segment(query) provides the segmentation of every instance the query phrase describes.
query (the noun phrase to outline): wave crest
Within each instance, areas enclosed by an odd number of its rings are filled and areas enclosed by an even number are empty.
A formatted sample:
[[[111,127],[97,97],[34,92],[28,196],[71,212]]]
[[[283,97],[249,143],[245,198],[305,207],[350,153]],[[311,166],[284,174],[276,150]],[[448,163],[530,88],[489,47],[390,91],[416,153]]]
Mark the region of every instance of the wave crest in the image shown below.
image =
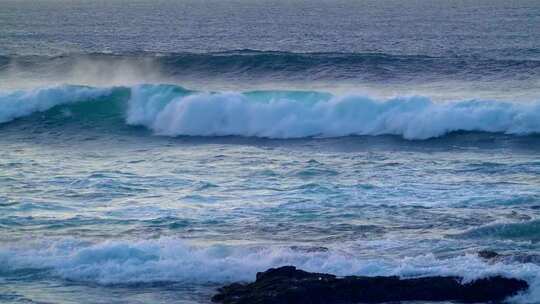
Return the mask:
[[[57,56],[0,56],[0,73],[16,66],[26,71],[40,70],[45,67],[58,73],[70,72],[70,67],[79,62],[88,62],[93,64],[85,64],[84,68],[88,70],[97,65],[103,68],[121,63],[137,66],[154,67],[168,76],[187,74],[213,76],[217,73],[221,75],[236,76],[247,73],[253,76],[264,77],[268,76],[286,79],[354,79],[381,80],[396,79],[407,79],[414,75],[419,78],[427,78],[434,75],[451,75],[455,78],[472,80],[478,78],[489,79],[495,76],[504,78],[518,73],[527,78],[538,77],[540,65],[539,60],[479,58],[472,56],[450,57],[434,57],[418,55],[402,55],[379,53],[299,53],[272,51],[262,51],[246,49],[220,52],[198,53],[161,53],[143,52],[124,54],[92,53],[88,54],[64,54]],[[146,73],[152,70],[144,68]]]
[[[471,100],[448,102],[435,102],[426,97],[397,97],[386,100],[378,100],[362,95],[349,95],[337,96],[322,92],[294,91],[212,92],[196,92],[170,85],[140,85],[121,89],[130,92],[121,96],[126,104],[126,112],[117,114],[125,117],[125,122],[130,125],[143,125],[159,135],[174,136],[240,136],[273,138],[334,137],[357,135],[398,135],[408,139],[429,139],[457,131],[474,131],[526,135],[540,133],[540,103],[517,103],[493,101]],[[75,86],[63,86],[35,90],[0,93],[0,122],[5,122],[37,112],[43,112],[57,106],[110,97],[119,92],[113,88],[103,89]],[[111,106],[111,111],[119,109]]]
[[[89,87],[79,86],[57,86],[59,87],[44,88],[29,90],[20,90],[9,92],[0,92],[0,123],[8,122],[18,118],[30,115],[36,112],[44,112],[56,106],[66,104],[92,100],[112,94],[110,89],[97,89]]]

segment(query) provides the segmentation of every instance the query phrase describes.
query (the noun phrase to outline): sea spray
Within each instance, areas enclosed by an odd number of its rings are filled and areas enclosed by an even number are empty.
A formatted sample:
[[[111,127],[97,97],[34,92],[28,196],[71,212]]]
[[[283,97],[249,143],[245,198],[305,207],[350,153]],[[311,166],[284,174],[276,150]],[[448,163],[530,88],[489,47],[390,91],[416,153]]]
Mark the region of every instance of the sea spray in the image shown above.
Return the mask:
[[[397,135],[407,139],[420,140],[443,136],[455,131],[473,131],[525,135],[540,133],[540,103],[522,103],[479,100],[468,100],[448,102],[435,102],[426,97],[416,96],[397,97],[385,100],[379,100],[358,94],[336,95],[321,92],[285,91],[223,92],[197,92],[170,85],[139,85],[128,88],[129,92],[126,96],[126,113],[119,113],[128,125],[143,125],[159,135],[174,136],[238,136],[272,138],[337,137],[355,135]],[[57,106],[90,101],[100,98],[101,101],[115,92],[115,88],[96,88],[77,86],[60,86],[24,91],[5,92],[0,94],[0,122],[6,122],[38,112],[43,112]]]

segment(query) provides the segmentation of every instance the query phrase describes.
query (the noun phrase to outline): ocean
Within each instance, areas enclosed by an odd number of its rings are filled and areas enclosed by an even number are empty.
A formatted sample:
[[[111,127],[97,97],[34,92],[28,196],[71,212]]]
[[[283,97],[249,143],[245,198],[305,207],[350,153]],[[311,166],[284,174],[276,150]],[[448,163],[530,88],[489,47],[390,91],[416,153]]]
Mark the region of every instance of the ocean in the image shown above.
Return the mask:
[[[283,265],[340,275],[461,276],[468,281],[497,274],[527,280],[530,290],[508,300],[514,303],[540,303],[540,1],[322,0],[41,0],[0,0],[0,303],[208,303],[218,287],[231,283],[253,281],[257,272]],[[509,258],[490,262],[477,256],[480,250],[493,250]]]

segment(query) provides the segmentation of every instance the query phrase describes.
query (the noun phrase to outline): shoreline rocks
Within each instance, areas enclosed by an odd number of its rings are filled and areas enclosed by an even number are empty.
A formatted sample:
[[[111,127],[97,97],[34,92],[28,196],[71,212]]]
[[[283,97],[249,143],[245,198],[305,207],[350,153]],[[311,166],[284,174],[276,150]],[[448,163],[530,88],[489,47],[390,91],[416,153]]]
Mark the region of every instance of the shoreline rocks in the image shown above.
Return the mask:
[[[521,253],[503,254],[490,250],[482,250],[478,252],[478,256],[488,262],[493,263],[499,262],[508,263],[514,262],[540,264],[540,255],[536,254]]]
[[[350,276],[344,277],[321,273],[312,273],[297,269],[293,266],[283,266],[258,273],[255,282],[245,284],[235,283],[218,289],[218,293],[212,298],[213,302],[228,304],[311,304],[336,303],[345,304],[351,303],[376,303],[406,301],[455,301],[467,303],[484,302],[496,302],[517,294],[528,289],[528,283],[519,279],[496,276],[479,279],[462,285],[460,277],[444,276],[439,276],[405,279],[401,279],[397,276],[379,277]]]

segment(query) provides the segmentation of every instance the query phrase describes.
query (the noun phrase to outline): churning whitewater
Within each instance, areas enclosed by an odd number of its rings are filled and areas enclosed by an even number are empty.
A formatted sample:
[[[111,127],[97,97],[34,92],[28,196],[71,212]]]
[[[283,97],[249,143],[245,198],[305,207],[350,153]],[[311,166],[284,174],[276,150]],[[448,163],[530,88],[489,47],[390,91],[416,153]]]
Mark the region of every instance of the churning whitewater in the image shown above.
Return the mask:
[[[308,271],[339,275],[395,276],[407,279],[436,276],[457,276],[468,282],[496,275],[526,281],[530,288],[506,300],[514,304],[540,304],[540,30],[540,1],[322,0],[269,1],[237,0],[136,0],[130,1],[0,0],[0,303],[97,304],[209,304],[219,288],[235,282],[247,283],[256,279],[257,272],[288,265]]]
[[[175,136],[238,136],[272,138],[337,137],[355,135],[399,135],[406,139],[425,139],[443,136],[455,131],[472,131],[524,135],[540,134],[540,103],[519,103],[479,100],[470,100],[447,102],[433,102],[429,98],[419,96],[397,97],[385,100],[379,100],[358,94],[337,96],[321,92],[295,91],[209,92],[198,92],[171,85],[141,85],[132,87],[100,88],[77,86],[64,86],[0,93],[0,122],[6,122],[38,112],[48,113],[56,107],[63,107],[61,112],[70,117],[70,104],[87,103],[88,110],[92,112],[92,105],[97,103],[118,102],[124,103],[125,112],[109,114],[124,117],[127,124],[145,126],[158,135]]]
[[[437,275],[463,276],[466,282],[496,274],[522,278],[530,282],[533,287],[533,293],[540,295],[540,266],[534,264],[510,265],[502,263],[490,264],[473,254],[442,260],[431,254],[400,260],[373,258],[358,258],[350,255],[347,251],[352,249],[343,248],[339,251],[331,251],[308,247],[302,248],[282,246],[271,248],[265,247],[216,244],[208,246],[192,245],[184,240],[167,237],[155,240],[125,241],[114,241],[92,244],[70,239],[57,240],[53,242],[38,242],[32,247],[21,249],[4,249],[0,251],[1,272],[9,274],[24,270],[46,273],[68,280],[106,285],[133,285],[145,283],[159,283],[164,284],[178,282],[191,284],[218,283],[227,283],[253,280],[256,272],[286,264],[296,265],[309,271],[334,273],[341,276],[350,275],[384,276],[395,275],[406,277]]]

